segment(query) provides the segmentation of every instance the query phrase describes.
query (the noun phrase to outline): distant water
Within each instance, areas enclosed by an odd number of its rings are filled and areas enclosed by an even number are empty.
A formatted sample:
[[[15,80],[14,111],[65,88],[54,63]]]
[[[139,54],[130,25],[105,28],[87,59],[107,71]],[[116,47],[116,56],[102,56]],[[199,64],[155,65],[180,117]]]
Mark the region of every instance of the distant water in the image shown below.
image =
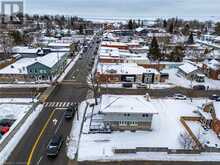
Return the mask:
[[[74,15],[83,17],[87,18],[106,19],[112,18],[117,19],[121,19],[136,18],[145,19],[163,17],[181,17],[186,19],[215,20],[220,20],[220,0],[25,0],[25,11],[32,14],[36,13],[41,14],[55,14]]]

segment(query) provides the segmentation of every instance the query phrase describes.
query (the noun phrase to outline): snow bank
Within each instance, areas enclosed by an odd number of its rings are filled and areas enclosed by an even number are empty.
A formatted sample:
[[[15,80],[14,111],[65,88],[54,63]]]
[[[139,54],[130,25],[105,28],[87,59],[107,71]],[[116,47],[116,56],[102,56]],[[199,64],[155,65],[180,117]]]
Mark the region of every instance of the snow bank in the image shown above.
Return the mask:
[[[7,160],[11,153],[15,148],[16,146],[24,135],[34,121],[37,117],[38,115],[41,111],[43,107],[43,105],[39,105],[33,113],[32,113],[21,127],[14,136],[9,142],[6,146],[0,153],[0,164],[2,164]]]
[[[77,120],[77,115],[75,115],[72,126],[71,132],[69,137],[67,147],[68,145],[67,151],[67,155],[71,160],[75,159],[75,154],[77,153],[79,142],[80,134],[82,126],[83,121],[83,117],[85,113],[87,104],[86,102],[82,102],[80,105],[79,110],[79,120]]]

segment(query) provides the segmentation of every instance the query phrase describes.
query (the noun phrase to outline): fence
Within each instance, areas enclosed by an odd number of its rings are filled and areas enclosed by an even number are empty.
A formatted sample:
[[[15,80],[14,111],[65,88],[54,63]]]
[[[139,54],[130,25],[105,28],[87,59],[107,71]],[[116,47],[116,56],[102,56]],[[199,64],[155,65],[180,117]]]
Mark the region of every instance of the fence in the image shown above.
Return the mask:
[[[130,149],[113,149],[114,153],[117,154],[128,154],[132,153],[145,152],[165,152],[169,154],[199,154],[203,151],[201,150],[193,150],[177,149],[171,149],[164,147],[165,148],[161,147],[136,147],[138,148]]]

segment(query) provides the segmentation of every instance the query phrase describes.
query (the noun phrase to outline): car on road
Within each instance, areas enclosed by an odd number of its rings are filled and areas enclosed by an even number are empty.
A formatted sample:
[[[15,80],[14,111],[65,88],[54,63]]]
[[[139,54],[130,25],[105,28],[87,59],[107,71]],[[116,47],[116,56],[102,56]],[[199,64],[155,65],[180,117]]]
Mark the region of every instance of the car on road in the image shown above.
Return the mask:
[[[185,95],[181,94],[177,93],[179,94],[174,94],[173,98],[174,97],[176,100],[186,100],[187,98]]]
[[[75,113],[75,108],[74,107],[70,107],[66,109],[64,115],[65,119],[72,119],[74,117]]]
[[[196,85],[192,87],[194,88],[192,89],[197,90],[206,90],[206,87],[203,85]]]
[[[131,83],[122,83],[122,87],[127,88],[132,88],[133,86],[133,84]]]
[[[211,100],[218,100],[216,99],[220,98],[220,96],[218,95],[214,94],[210,97],[208,98]]]
[[[146,89],[147,87],[147,85],[145,84],[137,84],[136,87],[140,89]]]
[[[63,141],[63,137],[61,135],[57,135],[57,134],[55,135],[51,138],[47,147],[47,156],[52,157],[57,156],[60,150],[64,140]]]

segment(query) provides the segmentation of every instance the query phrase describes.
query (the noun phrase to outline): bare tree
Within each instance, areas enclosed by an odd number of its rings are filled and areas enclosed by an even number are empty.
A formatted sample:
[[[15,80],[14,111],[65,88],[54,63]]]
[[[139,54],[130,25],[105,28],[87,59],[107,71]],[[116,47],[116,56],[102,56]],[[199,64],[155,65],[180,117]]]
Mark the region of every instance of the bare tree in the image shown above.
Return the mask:
[[[89,90],[90,88],[93,92],[95,101],[95,105],[99,104],[98,103],[98,102],[99,88],[100,90],[99,84],[94,74],[91,73],[89,77],[89,81],[90,83]]]
[[[8,58],[12,50],[13,42],[12,38],[11,37],[8,32],[3,32],[0,36],[0,45],[3,51],[3,57],[2,57],[3,59]]]

